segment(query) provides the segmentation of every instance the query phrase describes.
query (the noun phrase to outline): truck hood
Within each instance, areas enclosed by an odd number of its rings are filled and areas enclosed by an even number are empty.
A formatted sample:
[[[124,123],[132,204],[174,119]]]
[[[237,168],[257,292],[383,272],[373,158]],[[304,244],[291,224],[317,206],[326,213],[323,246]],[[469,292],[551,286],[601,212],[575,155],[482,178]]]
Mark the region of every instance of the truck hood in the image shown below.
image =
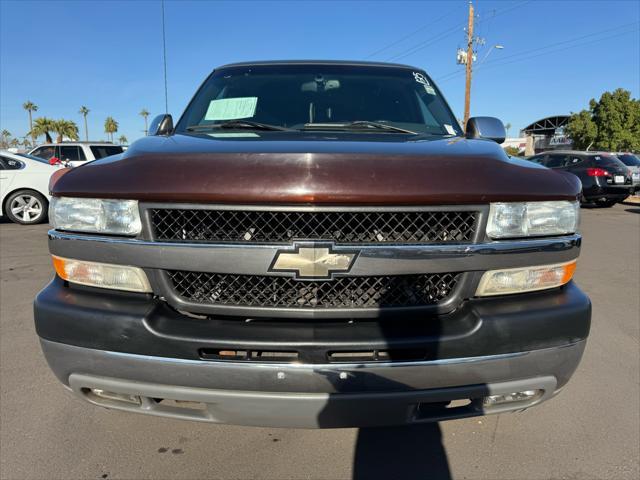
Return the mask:
[[[123,154],[88,163],[65,174],[51,188],[55,196],[134,199],[141,201],[252,204],[417,205],[449,204],[473,204],[497,201],[575,200],[582,190],[579,180],[573,175],[548,169],[530,162],[509,158],[498,144],[490,141],[457,138],[435,139],[386,133],[374,134],[299,132],[218,132],[214,134],[176,135],[165,137],[146,137],[136,142]]]

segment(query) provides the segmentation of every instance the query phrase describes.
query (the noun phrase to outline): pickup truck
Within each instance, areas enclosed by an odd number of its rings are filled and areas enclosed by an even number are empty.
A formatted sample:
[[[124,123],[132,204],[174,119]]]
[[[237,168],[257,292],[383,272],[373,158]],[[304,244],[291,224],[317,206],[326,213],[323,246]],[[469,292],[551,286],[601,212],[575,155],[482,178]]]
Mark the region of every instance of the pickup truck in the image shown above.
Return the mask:
[[[522,410],[553,398],[567,383],[579,364],[590,328],[591,304],[572,279],[580,249],[579,216],[580,182],[574,175],[508,157],[499,145],[506,135],[501,121],[488,117],[470,117],[464,131],[429,74],[415,67],[383,63],[316,61],[280,61],[231,64],[215,69],[199,89],[176,124],[168,113],[153,120],[150,135],[133,143],[126,152],[77,167],[55,177],[51,186],[49,246],[56,275],[35,300],[35,323],[45,357],[58,379],[81,399],[106,408],[166,417],[243,425],[312,428],[403,425]]]

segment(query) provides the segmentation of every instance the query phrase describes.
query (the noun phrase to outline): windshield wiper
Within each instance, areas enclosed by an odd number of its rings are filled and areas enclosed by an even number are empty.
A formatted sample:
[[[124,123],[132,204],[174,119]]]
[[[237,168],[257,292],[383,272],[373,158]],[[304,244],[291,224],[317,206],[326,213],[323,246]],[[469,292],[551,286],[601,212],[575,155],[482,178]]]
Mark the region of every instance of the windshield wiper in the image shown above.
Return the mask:
[[[256,122],[248,120],[231,120],[222,123],[201,125],[194,125],[186,127],[186,131],[195,131],[217,129],[250,129],[257,130],[280,131],[290,131],[291,129],[274,125]]]
[[[309,123],[304,125],[303,129],[307,130],[318,129],[328,129],[351,130],[375,129],[398,133],[403,133],[417,135],[418,133],[413,131],[378,122],[368,121],[352,121],[354,122],[342,123]]]

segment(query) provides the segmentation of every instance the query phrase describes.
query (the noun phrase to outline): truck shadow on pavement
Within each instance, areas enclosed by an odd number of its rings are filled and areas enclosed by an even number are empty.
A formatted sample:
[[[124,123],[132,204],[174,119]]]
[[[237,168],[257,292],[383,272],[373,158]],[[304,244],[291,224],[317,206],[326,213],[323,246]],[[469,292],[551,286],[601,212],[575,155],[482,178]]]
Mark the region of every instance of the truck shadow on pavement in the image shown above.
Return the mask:
[[[441,439],[442,435],[438,422],[419,425],[392,427],[364,428],[359,430],[355,450],[352,479],[356,480],[367,479],[428,479],[432,480],[451,479],[447,455]]]
[[[352,474],[353,480],[398,479],[451,480],[449,464],[439,423],[419,420],[412,424],[360,428],[356,440]],[[413,416],[426,397],[419,396],[414,399],[390,400],[380,399],[378,393],[386,393],[391,396],[405,392],[415,392],[415,386],[399,381],[402,376],[394,373],[395,379],[367,369],[353,371],[354,376],[349,380],[342,380],[338,374],[340,367],[336,364],[336,370],[331,369],[321,372],[336,393],[329,396],[327,403],[318,415],[318,426],[331,427],[353,421],[361,425],[372,423],[381,416],[406,421]],[[386,344],[383,349],[388,351],[388,362],[403,364],[403,349],[410,344],[415,348],[418,344],[424,351],[423,361],[439,359],[442,342],[448,340],[441,323],[448,320],[431,315],[426,318],[423,314],[415,317],[401,317],[381,318],[376,321],[380,340]],[[365,403],[351,404],[348,399],[349,393],[363,388],[373,394]],[[424,416],[440,416],[448,401],[425,404]],[[484,394],[488,391],[484,384],[477,384],[476,388]],[[429,408],[434,408],[430,415]]]
[[[352,476],[353,480],[400,479],[407,480],[416,479],[451,480],[447,455],[443,444],[441,430],[437,422],[408,425],[359,428],[356,440]],[[376,417],[376,409],[374,405],[369,412],[369,406],[362,406],[358,412],[346,407],[339,399],[341,395],[330,395],[327,404],[318,416],[318,425],[330,427],[344,415],[350,418],[355,415],[366,421],[366,417],[370,415]],[[375,374],[367,373],[360,377],[361,381],[383,387],[385,391],[401,391],[410,388],[402,383],[383,378]],[[335,379],[332,383],[336,389],[341,388]],[[336,377],[325,372],[328,379]]]

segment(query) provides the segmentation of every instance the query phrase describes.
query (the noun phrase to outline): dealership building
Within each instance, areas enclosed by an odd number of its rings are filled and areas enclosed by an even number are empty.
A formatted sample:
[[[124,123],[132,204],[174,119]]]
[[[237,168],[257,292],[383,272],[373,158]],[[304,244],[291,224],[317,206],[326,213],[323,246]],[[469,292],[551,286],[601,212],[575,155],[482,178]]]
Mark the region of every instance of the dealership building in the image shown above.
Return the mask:
[[[534,122],[521,130],[521,137],[526,139],[525,155],[532,155],[543,151],[557,149],[570,149],[572,146],[572,142],[565,134],[564,129],[568,122],[570,117],[567,115],[558,115],[544,118]]]

